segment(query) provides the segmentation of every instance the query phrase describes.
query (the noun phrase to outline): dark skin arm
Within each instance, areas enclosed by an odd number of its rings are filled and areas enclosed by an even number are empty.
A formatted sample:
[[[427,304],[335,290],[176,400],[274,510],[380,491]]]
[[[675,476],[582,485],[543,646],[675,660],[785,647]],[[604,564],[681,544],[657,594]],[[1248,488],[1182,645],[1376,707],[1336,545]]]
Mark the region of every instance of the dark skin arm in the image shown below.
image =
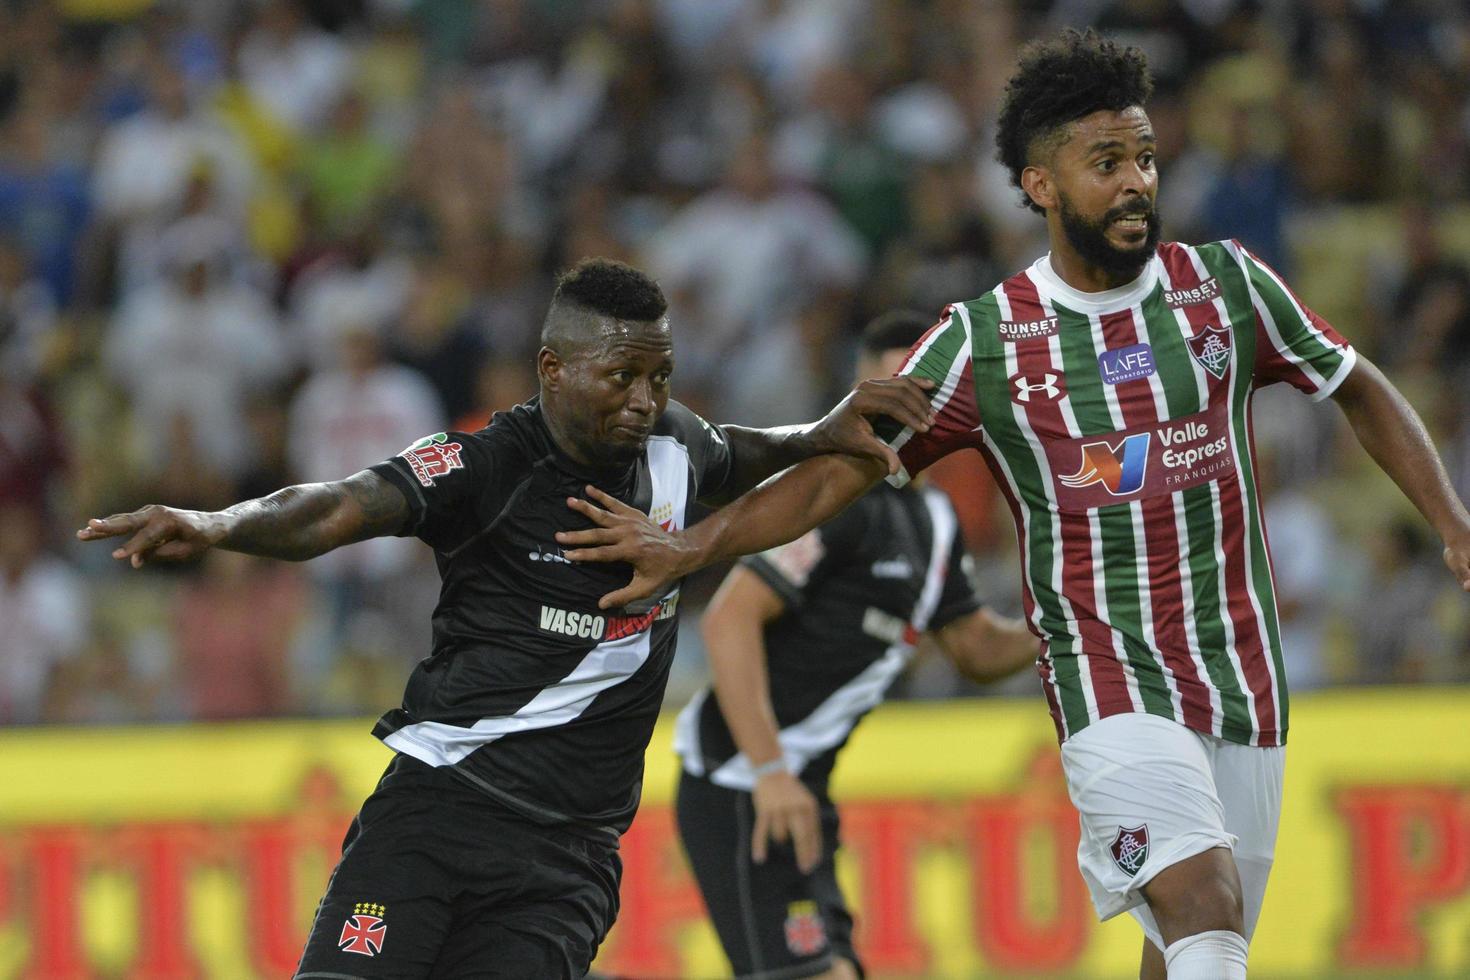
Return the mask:
[[[965,677],[980,683],[987,683],[1003,679],[1034,663],[1039,652],[1039,639],[1029,631],[1022,620],[1001,616],[986,608],[981,608],[942,627],[933,634],[939,646]]]
[[[717,506],[733,500],[774,474],[814,456],[832,453],[844,453],[878,460],[891,473],[898,472],[898,456],[874,434],[870,419],[883,414],[916,431],[927,431],[933,419],[925,389],[934,387],[929,379],[887,378],[866,380],[857,386],[823,418],[812,425],[759,429],[723,424],[720,428],[729,441],[734,469],[721,493],[701,498],[704,503]]]
[[[409,503],[398,488],[371,471],[364,470],[342,481],[291,486],[265,497],[242,502],[218,512],[199,512],[149,505],[130,513],[92,519],[76,533],[79,540],[88,541],[131,535],[112,555],[139,568],[149,561],[177,561],[195,558],[212,547],[289,561],[304,561],[344,545],[397,532],[410,517]]]
[[[630,585],[604,596],[598,605],[610,609],[654,594],[672,581],[715,562],[761,551],[789,542],[832,518],[884,477],[885,463],[874,457],[857,457],[833,454],[814,457],[765,482],[684,532],[665,532],[646,515],[589,486],[586,491],[592,502],[570,497],[567,504],[598,526],[577,532],[558,532],[556,538],[571,561],[626,561],[635,567]]]
[[[1374,364],[1360,356],[1356,365],[1331,396],[1343,411],[1362,446],[1409,499],[1440,536],[1444,544],[1443,559],[1464,590],[1470,592],[1470,516],[1454,490],[1447,473],[1423,423],[1408,402]]]

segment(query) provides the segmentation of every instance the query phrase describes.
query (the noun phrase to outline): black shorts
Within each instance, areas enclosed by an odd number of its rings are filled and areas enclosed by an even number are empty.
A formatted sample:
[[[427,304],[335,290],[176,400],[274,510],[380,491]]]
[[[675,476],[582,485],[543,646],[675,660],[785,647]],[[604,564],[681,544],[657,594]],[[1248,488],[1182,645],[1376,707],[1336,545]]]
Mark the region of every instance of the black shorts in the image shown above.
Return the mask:
[[[522,820],[450,772],[398,754],[360,810],[344,839],[343,854],[319,906],[296,977],[341,980],[352,978],[561,978],[585,976],[599,945],[616,919],[621,862],[615,846]]]
[[[676,803],[679,833],[719,937],[737,977],[776,980],[814,976],[830,969],[834,956],[847,959],[863,972],[852,945],[853,921],[836,881],[834,856],[838,847],[839,821],[835,805],[820,795],[823,850],[820,862],[810,875],[801,873],[790,845],[770,845],[764,865],[751,860],[751,837],[754,815],[751,793],[727,789],[685,773],[681,777]]]

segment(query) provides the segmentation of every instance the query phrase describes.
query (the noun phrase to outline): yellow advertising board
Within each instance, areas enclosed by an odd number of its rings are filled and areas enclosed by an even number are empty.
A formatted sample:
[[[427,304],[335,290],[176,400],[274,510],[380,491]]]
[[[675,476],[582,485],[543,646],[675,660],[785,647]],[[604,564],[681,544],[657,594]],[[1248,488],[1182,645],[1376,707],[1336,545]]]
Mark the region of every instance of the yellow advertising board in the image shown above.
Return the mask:
[[[361,721],[7,732],[0,742],[0,978],[245,978],[289,976],[348,821],[389,758]],[[833,792],[843,806],[842,876],[857,913],[859,949],[876,977],[1135,977],[1141,935],[1129,918],[1097,925],[1074,863],[1077,826],[1062,785],[1051,724],[1038,701],[885,705],[859,729],[839,768]],[[1263,977],[1470,977],[1470,690],[1348,691],[1295,699],[1277,863],[1251,956],[1252,974]],[[676,773],[665,724],[650,748],[644,807],[622,846],[625,868],[622,914],[597,966],[626,977],[716,977],[727,969],[679,851],[669,804]]]

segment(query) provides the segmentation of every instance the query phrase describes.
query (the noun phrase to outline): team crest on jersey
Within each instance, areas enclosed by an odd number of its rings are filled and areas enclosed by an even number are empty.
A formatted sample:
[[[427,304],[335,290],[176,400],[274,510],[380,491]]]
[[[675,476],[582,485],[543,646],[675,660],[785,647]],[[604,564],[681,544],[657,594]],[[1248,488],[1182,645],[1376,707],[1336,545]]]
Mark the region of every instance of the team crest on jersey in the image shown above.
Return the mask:
[[[1120,826],[1110,847],[1110,852],[1115,862],[1121,870],[1130,877],[1136,876],[1147,860],[1149,849],[1149,835],[1146,823],[1134,828],[1124,828]]]
[[[1223,379],[1227,370],[1231,359],[1232,335],[1228,329],[1208,324],[1203,330],[1187,341],[1191,354],[1198,363],[1218,379]]]
[[[464,466],[461,454],[463,447],[460,443],[448,441],[447,434],[441,432],[418,441],[400,454],[408,463],[419,483],[425,487],[432,487],[436,479]]]
[[[354,907],[354,914],[347,916],[338,943],[340,951],[373,957],[382,951],[386,936],[385,907],[376,903],[356,903]]]
[[[650,519],[666,531],[674,529],[674,516],[672,503],[665,503],[654,507],[650,511]]]
[[[1009,378],[1012,400],[1024,404],[1055,401],[1067,395],[1065,382],[1061,374],[1056,372],[1043,372],[1033,375],[1016,374]]]
[[[828,946],[825,926],[820,916],[816,902],[808,900],[789,903],[784,928],[784,933],[788,949],[796,956],[810,956],[820,952]]]
[[[1144,484],[1151,433],[1145,432],[1127,436],[1115,445],[1104,441],[1086,443],[1081,446],[1082,460],[1077,472],[1060,478],[1062,485],[1074,489],[1100,484],[1113,496],[1123,496],[1137,492]]]

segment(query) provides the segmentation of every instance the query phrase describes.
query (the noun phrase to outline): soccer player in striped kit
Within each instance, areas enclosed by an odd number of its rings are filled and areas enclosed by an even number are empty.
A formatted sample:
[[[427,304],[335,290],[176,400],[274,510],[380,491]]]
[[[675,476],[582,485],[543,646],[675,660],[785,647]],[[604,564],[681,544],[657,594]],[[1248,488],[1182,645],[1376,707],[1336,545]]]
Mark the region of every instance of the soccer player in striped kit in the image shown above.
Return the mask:
[[[888,431],[908,478],[947,453],[973,446],[983,454],[1013,512],[1022,560],[1024,611],[1043,644],[1037,666],[1061,744],[1064,773],[1083,826],[1078,862],[1102,920],[1129,910],[1145,930],[1142,977],[1242,979],[1274,852],[1289,709],[1274,589],[1251,447],[1251,399],[1255,388],[1285,381],[1314,399],[1334,398],[1364,447],[1441,536],[1450,572],[1470,592],[1470,521],[1418,416],[1385,377],[1240,243],[1160,244],[1154,134],[1144,107],[1152,85],[1142,52],[1071,31],[1025,51],[1007,89],[998,127],[999,156],[1028,205],[1047,221],[1050,254],[975,299],[955,303],[911,353],[900,374],[932,380],[937,423],[927,432]],[[603,600],[616,605],[709,562],[774,547],[829,519],[884,475],[873,462],[833,457],[802,464],[683,534],[669,535],[623,514],[599,514],[602,530],[559,536],[573,560],[628,560],[637,569],[632,583]]]

